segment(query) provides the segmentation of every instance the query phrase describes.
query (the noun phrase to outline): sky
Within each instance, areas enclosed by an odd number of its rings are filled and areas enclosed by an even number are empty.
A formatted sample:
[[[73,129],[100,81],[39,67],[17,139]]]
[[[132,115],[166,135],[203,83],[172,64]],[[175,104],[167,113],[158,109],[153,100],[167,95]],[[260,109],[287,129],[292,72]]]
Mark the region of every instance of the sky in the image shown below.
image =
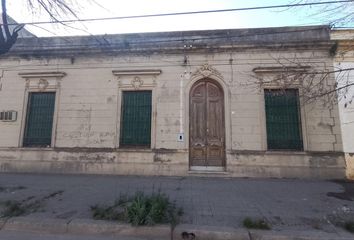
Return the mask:
[[[202,14],[177,16],[101,21],[70,24],[70,27],[65,27],[59,24],[49,24],[34,26],[26,26],[26,29],[38,36],[56,36],[127,33],[138,32],[153,32],[170,31],[216,29],[239,28],[273,27],[282,26],[296,26],[328,24],[331,17],[316,14],[314,13],[323,12],[323,6],[318,7],[317,6],[286,9],[274,9]],[[251,7],[271,5],[280,5],[293,3],[301,0],[186,0],[96,0],[97,4],[89,0],[70,0],[78,2],[72,6],[77,12],[79,18],[96,18],[122,16],[195,11]],[[26,0],[8,0],[8,14],[14,18],[17,22],[28,22],[45,21],[50,20],[44,11],[38,11],[32,12],[26,4]],[[325,0],[312,0],[316,2]],[[65,18],[74,18],[70,16]]]

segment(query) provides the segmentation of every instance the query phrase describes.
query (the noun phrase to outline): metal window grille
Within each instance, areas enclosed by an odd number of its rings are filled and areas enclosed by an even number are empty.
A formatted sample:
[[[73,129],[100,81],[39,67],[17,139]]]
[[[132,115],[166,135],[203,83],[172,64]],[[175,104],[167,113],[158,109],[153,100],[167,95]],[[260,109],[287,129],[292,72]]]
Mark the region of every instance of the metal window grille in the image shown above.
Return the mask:
[[[301,130],[301,124],[299,102],[299,95],[297,89],[264,89],[265,98],[266,120],[267,138],[268,150],[303,150],[303,144]]]
[[[120,138],[120,146],[133,147],[150,147],[151,141],[151,95],[152,95],[151,91],[124,91],[122,98],[122,110]]]
[[[27,111],[26,122],[23,144],[24,147],[49,147],[51,144],[52,131],[55,100],[55,92],[46,92],[44,93],[30,93],[29,96]]]

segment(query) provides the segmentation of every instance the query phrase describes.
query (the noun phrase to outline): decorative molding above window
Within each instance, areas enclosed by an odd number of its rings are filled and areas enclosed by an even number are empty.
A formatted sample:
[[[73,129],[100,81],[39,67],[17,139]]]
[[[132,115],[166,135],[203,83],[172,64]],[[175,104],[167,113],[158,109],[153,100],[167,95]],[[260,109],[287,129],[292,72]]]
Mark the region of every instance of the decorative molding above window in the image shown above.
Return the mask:
[[[264,88],[299,88],[302,84],[302,80],[307,76],[312,67],[310,66],[272,66],[268,67],[257,67],[253,69],[254,74],[253,75],[256,83],[261,85]]]
[[[30,89],[42,91],[50,90],[59,88],[60,86],[60,80],[67,74],[64,72],[26,72],[22,73],[18,73],[20,74],[18,75],[25,79],[26,79],[26,89]]]
[[[51,77],[61,78],[67,75],[66,74],[65,72],[25,72],[23,73],[19,73],[19,75],[23,78],[53,78]]]
[[[253,69],[253,72],[256,73],[276,73],[293,72],[306,72],[312,67],[310,66],[284,66],[280,67],[258,67]]]
[[[157,76],[161,74],[163,72],[161,70],[151,69],[143,69],[141,70],[114,70],[112,71],[113,75],[117,76],[118,83],[118,87],[121,88],[134,89],[138,90],[142,88],[151,88],[156,86],[156,80]]]
[[[117,76],[121,76],[138,75],[152,75],[157,76],[155,75],[159,75],[163,72],[160,70],[156,70],[147,69],[143,70],[114,70],[112,71],[113,75]]]

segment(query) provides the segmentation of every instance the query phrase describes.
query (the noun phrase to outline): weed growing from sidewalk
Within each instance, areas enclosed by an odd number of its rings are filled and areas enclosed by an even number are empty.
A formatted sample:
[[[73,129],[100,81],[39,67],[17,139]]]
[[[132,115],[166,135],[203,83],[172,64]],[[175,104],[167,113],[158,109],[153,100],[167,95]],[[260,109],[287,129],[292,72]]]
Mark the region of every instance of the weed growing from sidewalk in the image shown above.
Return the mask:
[[[93,206],[91,206],[91,211],[94,219],[99,220],[113,220],[124,221],[126,218],[125,213],[117,202],[110,206],[101,206],[97,204]]]
[[[271,228],[267,222],[261,219],[254,220],[250,218],[245,218],[243,221],[243,226],[249,229],[255,229],[270,230]]]
[[[345,211],[339,212],[339,211],[334,214],[330,214],[326,216],[326,217],[329,222],[330,223],[337,227],[343,228],[344,229],[349,232],[354,233],[354,220],[352,212],[347,210],[343,210]]]
[[[183,213],[183,209],[177,209],[175,203],[171,202],[167,196],[159,191],[158,193],[154,193],[150,195],[147,195],[142,192],[135,193],[131,198],[126,195],[121,195],[112,206],[103,206],[97,205],[91,206],[91,209],[94,219],[109,220],[116,220],[130,223],[135,226],[144,225],[153,225],[163,223],[169,223],[173,226],[177,225],[179,218]]]
[[[100,205],[98,204],[91,206],[91,211],[94,219],[99,220],[112,220],[125,221],[127,220],[127,216],[126,212],[125,207],[128,203],[132,201],[132,198],[130,198],[125,194],[121,194],[118,199],[116,199],[113,205]]]
[[[352,233],[354,233],[354,221],[346,221],[344,226],[346,230]]]
[[[9,200],[2,203],[0,204],[3,206],[3,210],[0,214],[0,217],[3,218],[14,217],[19,216],[38,211],[38,210],[41,206],[41,202],[39,200],[29,203],[24,202],[27,200],[21,202],[13,200]]]
[[[43,206],[44,202],[54,197],[63,193],[63,191],[58,191],[50,194],[41,198],[37,199],[36,200],[34,196],[31,196],[21,201],[12,200],[8,200],[3,202],[0,202],[0,218],[6,218],[19,216],[26,215],[31,213],[36,212]]]
[[[10,201],[4,201],[6,202],[2,203],[4,209],[1,214],[0,217],[12,217],[19,216],[25,213],[26,210],[22,207],[20,202],[12,200],[8,200]]]

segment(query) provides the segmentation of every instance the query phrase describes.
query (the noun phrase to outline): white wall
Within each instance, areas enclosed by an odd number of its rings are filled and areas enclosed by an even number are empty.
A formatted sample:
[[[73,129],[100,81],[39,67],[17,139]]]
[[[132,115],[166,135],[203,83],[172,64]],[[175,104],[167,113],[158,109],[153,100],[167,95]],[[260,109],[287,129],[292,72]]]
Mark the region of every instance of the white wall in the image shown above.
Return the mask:
[[[336,72],[336,77],[338,84],[338,88],[345,87],[341,90],[340,90],[338,95],[339,101],[339,108],[341,124],[343,147],[344,152],[350,153],[354,153],[354,86],[344,87],[354,83],[354,70],[346,72]],[[354,69],[354,62],[348,62],[345,61],[341,62],[336,62],[335,65],[336,70],[341,69],[347,69],[351,68]]]

